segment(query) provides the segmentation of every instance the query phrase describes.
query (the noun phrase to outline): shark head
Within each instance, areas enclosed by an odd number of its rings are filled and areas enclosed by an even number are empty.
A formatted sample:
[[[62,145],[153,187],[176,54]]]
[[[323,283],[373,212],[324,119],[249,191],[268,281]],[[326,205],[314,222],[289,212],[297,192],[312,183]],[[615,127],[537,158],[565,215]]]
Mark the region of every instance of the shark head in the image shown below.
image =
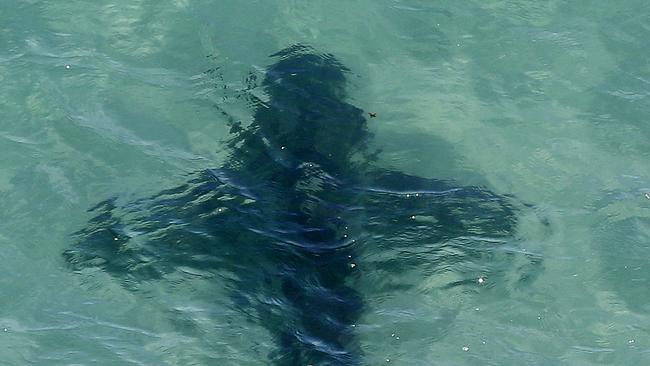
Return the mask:
[[[317,54],[309,46],[295,45],[271,55],[279,60],[267,70],[262,86],[270,98],[269,102],[257,110],[254,125],[267,142],[298,163],[312,162],[321,166],[340,168],[348,164],[352,155],[362,150],[368,137],[367,124],[362,110],[348,103],[346,91],[348,69],[330,54]]]

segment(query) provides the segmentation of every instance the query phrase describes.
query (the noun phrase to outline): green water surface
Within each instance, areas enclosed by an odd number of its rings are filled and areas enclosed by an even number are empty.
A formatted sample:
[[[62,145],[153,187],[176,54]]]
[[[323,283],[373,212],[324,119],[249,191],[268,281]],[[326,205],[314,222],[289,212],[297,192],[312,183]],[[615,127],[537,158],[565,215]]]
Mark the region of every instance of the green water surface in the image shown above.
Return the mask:
[[[358,331],[368,365],[638,365],[650,364],[650,105],[650,5],[645,1],[596,2],[592,1],[274,0],[93,0],[3,0],[0,11],[0,365],[263,365],[274,345],[268,332],[219,300],[228,296],[218,279],[192,275],[144,284],[135,292],[99,270],[77,275],[66,266],[60,253],[71,245],[71,234],[85,225],[88,208],[110,196],[126,202],[184,182],[191,171],[220,165],[227,153],[221,143],[229,132],[215,105],[242,119],[250,118],[251,110],[235,101],[231,90],[243,89],[248,72],[263,73],[271,54],[291,44],[304,43],[333,54],[351,69],[351,103],[379,115],[369,121],[384,166],[425,177],[452,179],[464,185],[483,185],[498,193],[511,194],[535,207],[534,213],[523,214],[514,249],[543,258],[534,280],[515,286],[507,276],[489,285],[440,290],[436,275],[410,279],[418,285],[399,295],[370,299]],[[205,70],[219,68],[220,80],[206,76]]]

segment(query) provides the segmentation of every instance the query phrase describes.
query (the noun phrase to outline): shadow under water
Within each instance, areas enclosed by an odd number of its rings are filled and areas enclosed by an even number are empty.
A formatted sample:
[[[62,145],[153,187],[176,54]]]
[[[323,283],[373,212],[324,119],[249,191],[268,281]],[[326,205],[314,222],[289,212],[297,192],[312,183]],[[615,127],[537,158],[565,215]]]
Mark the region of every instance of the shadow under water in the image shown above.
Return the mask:
[[[75,234],[76,243],[63,254],[74,269],[99,268],[115,277],[137,281],[161,278],[181,268],[218,272],[232,291],[232,300],[240,310],[250,315],[273,335],[277,348],[270,356],[270,362],[279,365],[357,365],[362,363],[362,351],[354,327],[365,309],[363,295],[353,284],[363,273],[360,263],[366,252],[419,251],[430,255],[394,257],[380,270],[398,275],[405,266],[450,267],[456,263],[484,259],[486,249],[464,245],[462,238],[481,237],[499,240],[513,236],[518,219],[510,198],[476,187],[455,185],[451,182],[417,177],[375,167],[367,143],[370,136],[363,111],[346,102],[346,68],[331,55],[315,53],[310,47],[295,45],[274,55],[276,61],[267,71],[262,86],[269,97],[268,101],[257,100],[253,122],[248,127],[231,120],[230,158],[222,167],[198,173],[188,183],[121,206],[112,198],[89,210],[96,214],[84,229]]]

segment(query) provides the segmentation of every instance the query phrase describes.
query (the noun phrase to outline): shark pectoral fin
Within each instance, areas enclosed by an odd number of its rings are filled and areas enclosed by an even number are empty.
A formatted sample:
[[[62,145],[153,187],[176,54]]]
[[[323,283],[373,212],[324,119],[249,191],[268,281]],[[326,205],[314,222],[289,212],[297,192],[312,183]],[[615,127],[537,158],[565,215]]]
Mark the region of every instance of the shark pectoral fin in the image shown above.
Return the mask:
[[[75,243],[62,255],[72,268],[79,270],[86,268],[98,268],[116,277],[135,276],[138,280],[157,278],[182,266],[202,268],[207,261],[220,260],[231,252],[226,245],[243,232],[238,216],[244,214],[253,217],[250,213],[255,210],[255,200],[245,193],[222,170],[218,178],[211,172],[198,175],[186,184],[125,205],[117,205],[114,200],[106,200],[92,209],[93,217],[89,219],[88,226],[74,234]]]
[[[393,171],[377,171],[370,175],[370,182],[365,189],[367,193],[367,212],[376,218],[392,217],[394,222],[409,226],[427,226],[436,230],[441,237],[452,237],[464,235],[484,235],[501,237],[512,235],[516,225],[516,213],[508,197],[499,195],[481,187],[469,186],[457,186],[448,181],[424,178]]]
[[[499,281],[501,288],[507,290],[506,278],[521,278],[514,286],[530,282],[542,268],[540,257],[517,246],[518,215],[527,208],[512,197],[495,193],[481,187],[454,185],[452,182],[411,176],[403,173],[382,171],[371,177],[364,193],[366,221],[365,232],[372,241],[371,247],[380,249],[382,254],[370,258],[366,266],[388,274],[396,274],[385,278],[408,278],[407,272],[414,272],[413,277],[429,277],[431,286],[441,289],[449,289],[459,285],[476,285],[478,276],[488,276],[492,284]],[[412,283],[395,281],[389,284],[394,288],[408,288]]]

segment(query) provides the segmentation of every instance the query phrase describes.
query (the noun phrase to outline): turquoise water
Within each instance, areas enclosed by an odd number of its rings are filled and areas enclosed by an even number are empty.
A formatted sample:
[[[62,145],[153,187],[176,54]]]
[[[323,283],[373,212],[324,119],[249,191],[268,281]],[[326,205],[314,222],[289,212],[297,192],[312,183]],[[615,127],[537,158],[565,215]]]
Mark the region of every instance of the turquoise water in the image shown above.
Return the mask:
[[[101,270],[73,271],[60,255],[74,243],[73,235],[93,216],[86,210],[111,196],[124,203],[182,184],[192,172],[221,165],[227,158],[228,125],[220,110],[245,121],[252,119],[252,110],[235,96],[246,87],[247,74],[262,75],[272,60],[267,56],[298,42],[335,55],[350,71],[349,102],[378,116],[368,120],[374,146],[384,149],[376,164],[413,175],[483,186],[500,194],[510,194],[533,208],[521,211],[516,234],[482,261],[446,272],[414,269],[401,273],[364,272],[364,259],[360,257],[357,289],[366,297],[366,308],[355,326],[365,365],[635,365],[650,362],[648,300],[650,215],[648,154],[650,69],[646,55],[650,9],[641,0],[598,5],[591,2],[475,1],[454,2],[408,1],[70,1],[11,1],[0,9],[0,250],[0,365],[75,365],[260,365],[277,349],[270,331],[237,309],[221,277],[184,268],[162,279],[142,281],[136,287]],[[495,267],[500,274],[480,284],[477,279]],[[541,259],[533,270],[519,253]],[[500,260],[504,252],[515,253],[514,260]],[[529,281],[518,281],[522,273],[531,273]],[[464,286],[445,286],[466,279]]]

